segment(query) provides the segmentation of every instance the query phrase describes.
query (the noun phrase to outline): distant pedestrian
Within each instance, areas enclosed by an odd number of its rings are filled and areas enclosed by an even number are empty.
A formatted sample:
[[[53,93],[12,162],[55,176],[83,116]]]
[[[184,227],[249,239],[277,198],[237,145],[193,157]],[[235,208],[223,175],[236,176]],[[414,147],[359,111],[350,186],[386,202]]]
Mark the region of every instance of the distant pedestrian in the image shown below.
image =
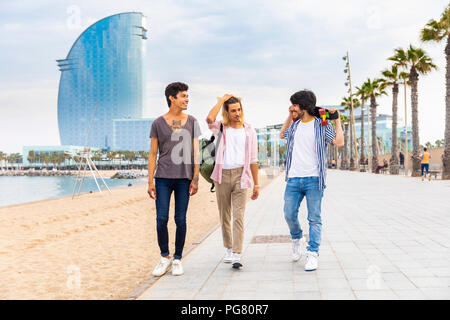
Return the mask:
[[[428,178],[431,182],[431,175],[429,175],[429,162],[431,158],[431,154],[428,152],[426,147],[422,150],[425,150],[420,154],[421,164],[421,180],[424,181],[424,168],[426,171],[426,175],[428,175]]]
[[[316,97],[312,91],[302,90],[292,95],[290,99],[292,104],[289,108],[289,114],[280,131],[280,137],[287,137],[286,170],[286,187],[284,197],[284,216],[289,228],[293,244],[292,261],[298,261],[302,255],[301,248],[305,241],[298,217],[298,211],[302,200],[306,197],[308,211],[309,231],[309,240],[306,255],[305,271],[311,271],[317,269],[322,226],[321,215],[321,204],[325,185],[327,150],[327,144],[332,143],[339,147],[344,146],[344,138],[339,116],[336,121],[336,132],[330,123],[323,127],[320,119],[313,116],[316,103]],[[293,121],[293,111],[299,115],[299,121]],[[330,113],[340,112],[336,109],[329,109]]]
[[[400,166],[404,166],[404,156],[402,152],[400,152],[399,155],[400,162]]]
[[[385,158],[383,161],[383,165],[378,165],[375,170],[375,173],[378,174],[379,174],[381,169],[387,169],[388,167],[388,162]]]

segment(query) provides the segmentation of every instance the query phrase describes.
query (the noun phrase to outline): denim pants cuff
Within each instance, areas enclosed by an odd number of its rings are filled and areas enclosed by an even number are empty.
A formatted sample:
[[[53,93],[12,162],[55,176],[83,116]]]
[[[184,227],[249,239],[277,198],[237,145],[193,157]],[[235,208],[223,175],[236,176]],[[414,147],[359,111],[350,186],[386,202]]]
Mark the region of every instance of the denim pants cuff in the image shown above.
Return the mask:
[[[292,236],[291,237],[292,240],[298,240],[302,238],[303,236],[301,232],[300,235]]]
[[[307,251],[314,252],[318,254],[319,254],[319,249],[318,248],[316,249],[312,249],[314,248],[307,247]]]

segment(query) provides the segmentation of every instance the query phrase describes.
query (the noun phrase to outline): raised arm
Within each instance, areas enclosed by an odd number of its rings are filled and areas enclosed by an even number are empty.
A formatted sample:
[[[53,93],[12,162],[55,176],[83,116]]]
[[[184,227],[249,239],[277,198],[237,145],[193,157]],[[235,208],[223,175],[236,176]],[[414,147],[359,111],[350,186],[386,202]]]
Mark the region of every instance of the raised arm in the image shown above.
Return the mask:
[[[292,112],[289,112],[289,115],[285,121],[281,129],[280,130],[280,138],[283,139],[284,139],[284,133],[291,125],[293,120],[292,117]]]
[[[342,128],[341,123],[340,117],[340,113],[338,109],[332,108],[334,109],[329,109],[329,112],[332,113],[338,112],[339,116],[338,117],[335,121],[335,127],[336,135],[334,139],[333,138],[332,143],[338,147],[340,147],[344,146],[344,137]]]
[[[219,112],[225,101],[226,101],[234,95],[226,94],[222,97],[217,97],[218,101],[215,106],[211,109],[208,115],[206,120],[208,124],[214,123]]]

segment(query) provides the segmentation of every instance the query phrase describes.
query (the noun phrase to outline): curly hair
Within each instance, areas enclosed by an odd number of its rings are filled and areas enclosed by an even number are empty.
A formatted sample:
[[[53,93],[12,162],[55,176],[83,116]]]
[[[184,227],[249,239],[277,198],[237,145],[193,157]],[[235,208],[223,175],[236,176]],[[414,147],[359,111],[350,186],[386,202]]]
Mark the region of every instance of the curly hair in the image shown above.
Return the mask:
[[[300,110],[305,110],[311,115],[313,114],[315,106],[316,106],[316,97],[314,93],[311,91],[306,89],[297,92],[293,94],[290,98],[291,103],[294,105],[299,105]]]

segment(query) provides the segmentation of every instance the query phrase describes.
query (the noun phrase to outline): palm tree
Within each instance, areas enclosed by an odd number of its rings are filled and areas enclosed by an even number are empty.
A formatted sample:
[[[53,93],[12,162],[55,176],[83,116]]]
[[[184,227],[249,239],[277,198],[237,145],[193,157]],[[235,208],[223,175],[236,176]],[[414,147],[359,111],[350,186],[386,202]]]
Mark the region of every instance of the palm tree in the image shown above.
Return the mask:
[[[441,148],[444,144],[444,142],[445,144],[444,139],[440,140],[436,140],[435,142],[436,148]]]
[[[50,161],[52,164],[52,169],[55,169],[56,166],[54,165],[57,163],[58,159],[57,160],[58,156],[58,152],[52,152],[50,155]]]
[[[61,165],[63,162],[65,158],[65,156],[63,152],[58,152],[57,154],[56,152],[55,162],[57,165],[57,169],[59,170],[61,169]]]
[[[28,153],[28,157],[27,158],[28,162],[29,162],[33,165],[36,159],[36,156],[34,151],[32,150],[31,149]]]
[[[20,162],[21,160],[21,155],[18,153],[12,153],[7,156],[7,158],[8,162],[12,164],[12,167],[14,171],[14,164],[16,164]]]
[[[100,150],[95,150],[92,155],[92,159],[96,165],[98,167],[99,167],[99,163],[102,159],[102,151]]]
[[[0,152],[0,162],[2,162],[6,161],[7,157],[7,154],[1,151]],[[0,167],[1,168],[3,168],[3,163]]]
[[[386,87],[392,86],[393,101],[392,106],[392,139],[391,156],[389,169],[391,174],[398,174],[399,172],[398,146],[397,144],[398,140],[397,136],[398,130],[397,128],[398,122],[397,123],[398,106],[399,81],[400,81],[405,77],[405,73],[399,72],[397,65],[392,65],[390,69],[386,69],[382,71],[382,75],[386,78],[383,81],[383,88],[388,88]]]
[[[440,21],[430,20],[421,32],[421,40],[424,42],[440,42],[445,38],[447,41],[445,49],[446,59],[446,113],[445,136],[445,141],[443,157],[443,168],[442,179],[450,179],[450,5],[448,5],[442,14]]]
[[[354,127],[352,121],[350,121],[350,126],[349,124],[350,130],[350,170],[355,170],[355,164],[354,153],[356,156],[356,150],[355,150],[357,147],[354,141],[356,137],[353,136],[354,132]],[[354,119],[353,113],[353,109],[359,107],[360,106],[360,102],[357,98],[353,98],[353,108],[351,106],[351,101],[350,97],[343,97],[342,99],[341,106],[343,106],[345,111],[346,110],[350,110],[350,119]]]
[[[46,165],[46,169],[48,169],[48,165],[51,161],[51,158],[49,154],[48,153],[44,153],[42,156],[42,159],[43,161]]]
[[[376,98],[386,93],[383,88],[382,84],[383,80],[381,79],[376,79],[372,80],[368,79],[365,84],[367,92],[370,98],[371,118],[371,123],[372,129],[371,127],[372,139],[372,172],[375,172],[375,170],[378,165],[378,153],[376,129],[376,106],[377,108]]]
[[[13,157],[12,155],[14,154],[9,154],[8,156],[7,154],[5,158],[6,162],[6,169],[8,170],[9,165],[13,163]],[[13,167],[12,169],[14,169]]]
[[[107,153],[107,157],[109,161],[110,167],[112,167],[113,170],[114,168],[115,159],[117,152],[115,151],[108,151]]]
[[[418,82],[420,74],[424,75],[430,72],[434,69],[438,68],[433,64],[432,60],[423,49],[414,47],[411,44],[406,52],[404,49],[400,48],[395,49],[395,55],[389,58],[389,60],[394,61],[398,66],[409,69],[409,79],[411,87],[411,101],[413,140],[413,169],[412,176],[420,176],[419,139],[418,110]]]
[[[378,154],[385,154],[385,144],[382,138],[382,137],[377,136],[377,148]]]
[[[365,144],[364,137],[365,139],[364,133],[365,135],[364,128],[364,120],[365,116],[364,111],[364,105],[366,101],[371,97],[367,94],[366,83],[362,83],[361,87],[356,87],[357,91],[355,96],[359,96],[359,100],[361,101],[361,125],[360,146],[360,164],[365,164]],[[360,171],[364,173],[365,169],[363,166]]]

